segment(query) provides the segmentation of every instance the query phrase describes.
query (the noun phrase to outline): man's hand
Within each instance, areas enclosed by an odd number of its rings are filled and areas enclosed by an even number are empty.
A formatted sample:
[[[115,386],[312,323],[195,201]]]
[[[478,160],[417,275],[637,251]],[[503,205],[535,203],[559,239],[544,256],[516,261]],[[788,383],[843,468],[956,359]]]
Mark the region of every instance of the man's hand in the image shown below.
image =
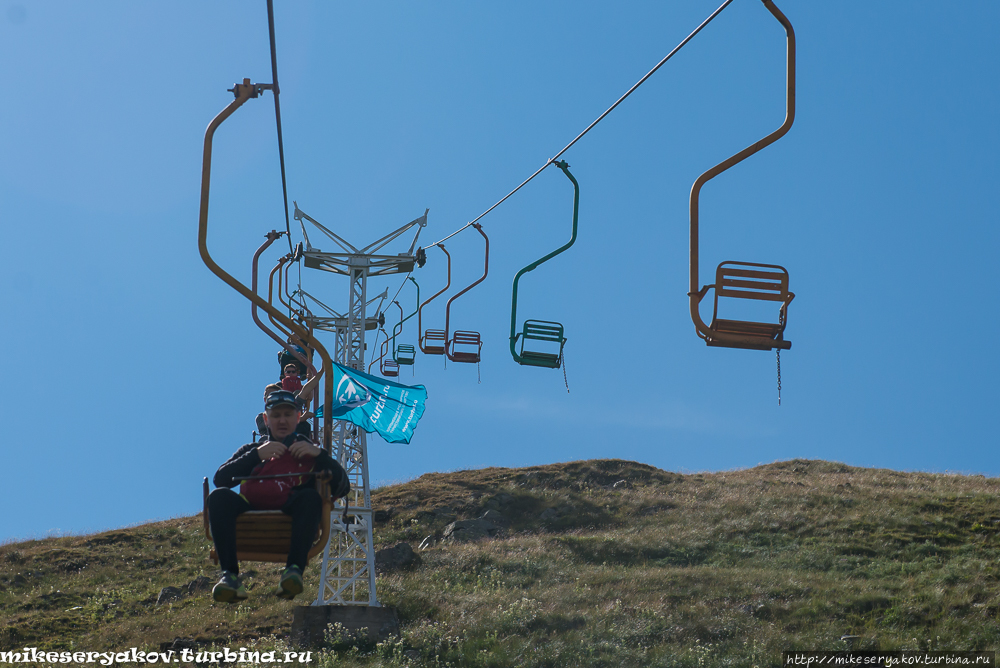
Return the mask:
[[[282,442],[268,440],[257,448],[258,455],[263,462],[273,458],[279,457],[285,453],[288,449]]]
[[[299,440],[287,449],[297,458],[301,458],[305,456],[315,457],[322,453],[322,449],[308,441],[303,440]]]

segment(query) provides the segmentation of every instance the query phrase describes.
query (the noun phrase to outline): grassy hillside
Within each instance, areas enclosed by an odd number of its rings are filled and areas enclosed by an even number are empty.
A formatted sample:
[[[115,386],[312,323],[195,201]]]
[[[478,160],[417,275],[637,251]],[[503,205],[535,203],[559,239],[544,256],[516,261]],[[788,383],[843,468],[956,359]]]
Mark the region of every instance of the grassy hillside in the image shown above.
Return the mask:
[[[327,650],[313,656],[313,665],[362,666],[778,666],[781,651],[827,649],[996,650],[1000,644],[1000,502],[997,479],[854,468],[834,463],[798,460],[727,473],[678,475],[633,462],[602,460],[517,469],[490,469],[429,475],[373,493],[378,548],[406,541],[415,548],[431,535],[417,567],[379,577],[380,600],[399,609],[403,637],[376,646],[332,636]],[[178,638],[202,649],[214,646],[285,649],[293,605],[273,597],[278,565],[244,564],[251,598],[241,606],[216,606],[204,586],[215,577],[199,515],[88,536],[54,538],[0,546],[0,651],[25,647],[99,651],[157,648]],[[470,542],[451,542],[441,537],[450,521],[480,517],[489,509],[500,513],[511,524],[498,536]],[[308,604],[315,596],[316,566],[306,573],[312,585],[297,601]],[[164,586],[180,589],[173,600],[156,603]]]

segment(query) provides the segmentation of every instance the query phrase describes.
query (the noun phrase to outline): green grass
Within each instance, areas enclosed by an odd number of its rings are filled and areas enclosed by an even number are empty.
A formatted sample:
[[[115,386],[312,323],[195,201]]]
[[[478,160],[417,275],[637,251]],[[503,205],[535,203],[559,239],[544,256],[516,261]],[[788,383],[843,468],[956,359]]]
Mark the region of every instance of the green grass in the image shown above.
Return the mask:
[[[414,548],[427,536],[440,536],[447,523],[498,509],[512,524],[500,538],[465,544],[439,543],[421,553],[421,567],[379,578],[379,600],[399,609],[402,637],[375,645],[332,632],[325,650],[313,655],[313,666],[778,666],[781,651],[846,649],[845,635],[858,636],[853,647],[886,650],[995,650],[1000,643],[1000,502],[997,479],[854,468],[835,463],[797,460],[718,474],[679,475],[626,461],[602,460],[518,469],[489,469],[430,475],[373,492],[373,504],[384,520],[375,527],[377,548],[407,540]],[[107,651],[135,647],[149,651],[177,637],[195,641],[199,647],[286,649],[293,605],[272,596],[281,565],[248,564],[251,599],[237,606],[216,606],[206,590],[159,607],[154,601],[162,586],[183,586],[200,576],[216,578],[198,515],[90,536],[54,538],[0,546],[0,651],[36,646],[45,649]],[[301,605],[315,598],[316,565],[309,566]]]

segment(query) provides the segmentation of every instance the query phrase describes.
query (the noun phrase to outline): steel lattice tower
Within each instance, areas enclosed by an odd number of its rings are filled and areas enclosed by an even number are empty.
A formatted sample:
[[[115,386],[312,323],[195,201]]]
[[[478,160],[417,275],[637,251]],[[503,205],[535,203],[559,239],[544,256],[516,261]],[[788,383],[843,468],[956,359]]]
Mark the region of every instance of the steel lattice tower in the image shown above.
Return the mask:
[[[364,248],[358,249],[300,210],[296,202],[294,218],[300,222],[306,245],[304,256],[305,266],[350,277],[347,314],[338,313],[307,293],[302,293],[322,307],[328,315],[305,317],[312,328],[336,333],[335,360],[342,365],[364,371],[365,331],[378,327],[376,318],[367,317],[366,310],[368,305],[367,282],[369,277],[411,272],[414,266],[416,245],[420,230],[426,225],[427,213]],[[372,512],[370,494],[369,464],[366,433],[346,421],[336,421],[332,440],[337,444],[337,458],[348,474],[352,487],[345,518],[344,505],[337,505],[331,515],[330,539],[324,550],[318,596],[312,605],[333,605],[380,606],[376,593]],[[303,220],[310,223],[341,247],[340,252],[324,252],[312,247]],[[408,252],[395,255],[380,254],[379,250],[415,226],[417,230]]]

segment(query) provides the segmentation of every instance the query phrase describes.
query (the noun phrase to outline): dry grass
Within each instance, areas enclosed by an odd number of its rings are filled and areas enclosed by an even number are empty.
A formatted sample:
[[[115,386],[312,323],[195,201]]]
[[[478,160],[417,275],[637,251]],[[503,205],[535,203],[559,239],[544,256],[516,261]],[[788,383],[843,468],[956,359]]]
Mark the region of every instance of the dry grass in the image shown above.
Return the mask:
[[[979,477],[859,469],[829,462],[796,460],[719,474],[678,475],[631,462],[603,460],[518,469],[489,469],[430,475],[375,491],[372,501],[382,520],[375,530],[378,547],[440,535],[446,523],[498,509],[512,524],[501,538],[465,544],[440,543],[423,553],[420,568],[380,578],[380,600],[399,609],[403,624],[402,638],[376,646],[334,637],[318,664],[354,666],[618,666],[777,665],[783,649],[845,649],[844,635],[858,636],[855,648],[994,650],[1000,639],[1000,558],[998,480]],[[154,604],[160,587],[183,585],[201,575],[214,576],[197,516],[92,536],[48,539],[0,547],[0,648],[154,647],[177,636],[231,647],[283,643],[290,624],[290,605],[269,595],[278,567],[257,565],[249,602],[233,607],[216,606],[204,592],[161,607]],[[299,600],[312,601],[314,589]]]

